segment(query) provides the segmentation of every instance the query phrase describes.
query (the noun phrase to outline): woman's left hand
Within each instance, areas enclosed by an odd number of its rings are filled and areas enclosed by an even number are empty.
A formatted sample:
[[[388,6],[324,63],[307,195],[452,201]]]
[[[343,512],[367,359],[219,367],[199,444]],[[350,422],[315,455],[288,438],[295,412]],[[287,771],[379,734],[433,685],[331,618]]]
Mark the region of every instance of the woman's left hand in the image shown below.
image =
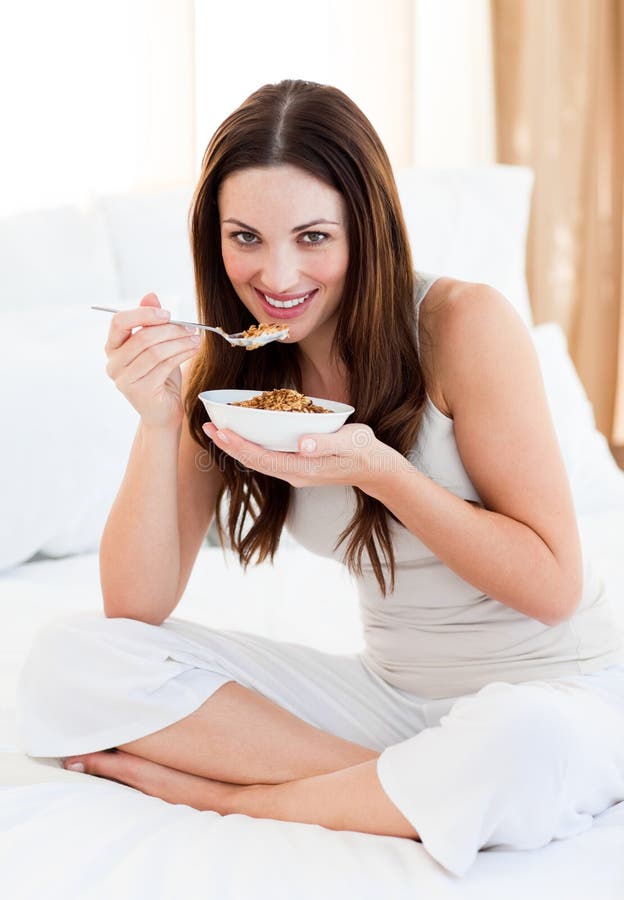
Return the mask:
[[[372,480],[384,473],[408,465],[404,457],[392,448],[377,440],[372,429],[364,424],[347,424],[332,434],[311,434],[303,436],[299,441],[299,452],[285,452],[268,450],[257,444],[249,441],[228,429],[220,431],[210,422],[203,426],[204,431],[219,448],[244,466],[260,473],[285,480],[294,487],[316,486],[334,484],[353,485],[366,491]]]

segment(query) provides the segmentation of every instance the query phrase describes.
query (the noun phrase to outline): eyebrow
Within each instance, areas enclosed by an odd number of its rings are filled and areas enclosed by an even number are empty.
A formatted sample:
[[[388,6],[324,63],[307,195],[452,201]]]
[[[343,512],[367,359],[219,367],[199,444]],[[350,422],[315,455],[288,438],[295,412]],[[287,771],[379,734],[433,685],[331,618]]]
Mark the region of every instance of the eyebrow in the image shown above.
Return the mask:
[[[291,233],[295,233],[318,224],[330,224],[339,225],[340,223],[321,218],[296,227],[291,230]],[[235,224],[251,232],[258,234],[260,234],[259,230],[246,224],[239,220],[232,218],[223,220],[222,224],[229,223]]]

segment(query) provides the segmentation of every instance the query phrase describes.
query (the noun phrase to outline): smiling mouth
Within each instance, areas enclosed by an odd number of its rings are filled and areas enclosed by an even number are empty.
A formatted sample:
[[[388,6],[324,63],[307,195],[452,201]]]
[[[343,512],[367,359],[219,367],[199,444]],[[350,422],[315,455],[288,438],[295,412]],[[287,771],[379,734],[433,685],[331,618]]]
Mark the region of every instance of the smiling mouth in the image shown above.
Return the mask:
[[[276,309],[290,309],[301,305],[315,293],[317,289],[314,289],[305,294],[281,301],[274,298],[269,295],[265,294],[257,289],[255,289],[268,305]]]

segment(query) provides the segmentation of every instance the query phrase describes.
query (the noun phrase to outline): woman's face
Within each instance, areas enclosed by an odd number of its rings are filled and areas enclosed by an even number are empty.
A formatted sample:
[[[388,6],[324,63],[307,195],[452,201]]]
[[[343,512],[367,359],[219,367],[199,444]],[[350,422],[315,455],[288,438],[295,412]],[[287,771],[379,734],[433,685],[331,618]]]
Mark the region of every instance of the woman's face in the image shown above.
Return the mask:
[[[284,323],[289,327],[288,342],[300,341],[315,332],[324,333],[331,340],[343,291],[348,262],[348,240],[345,204],[341,194],[317,178],[296,167],[284,164],[270,167],[256,167],[238,171],[225,179],[219,192],[218,203],[221,226],[222,255],[226,272],[239,298],[257,321]]]

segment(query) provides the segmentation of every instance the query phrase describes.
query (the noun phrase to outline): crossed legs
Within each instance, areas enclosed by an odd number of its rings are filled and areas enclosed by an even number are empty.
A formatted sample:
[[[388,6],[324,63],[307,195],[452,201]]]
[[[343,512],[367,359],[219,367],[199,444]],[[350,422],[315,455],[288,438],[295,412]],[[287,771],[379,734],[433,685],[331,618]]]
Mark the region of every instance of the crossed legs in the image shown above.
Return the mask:
[[[196,712],[164,729],[118,747],[115,753],[102,752],[67,758],[65,766],[81,761],[87,773],[116,780],[173,803],[184,803],[199,809],[212,809],[223,814],[235,812],[257,817],[315,824],[338,830],[349,830],[418,839],[417,833],[386,795],[375,772],[378,752],[319,730],[258,693],[230,681],[218,689]]]

